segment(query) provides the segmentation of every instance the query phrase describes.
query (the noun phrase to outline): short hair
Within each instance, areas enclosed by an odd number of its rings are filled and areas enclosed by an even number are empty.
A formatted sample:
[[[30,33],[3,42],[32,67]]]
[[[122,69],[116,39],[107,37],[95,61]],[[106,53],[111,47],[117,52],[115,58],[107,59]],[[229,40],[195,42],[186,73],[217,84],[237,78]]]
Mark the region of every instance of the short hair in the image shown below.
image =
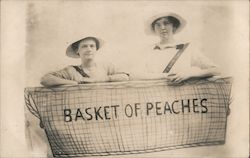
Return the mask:
[[[74,51],[77,52],[80,42],[84,41],[85,40],[93,40],[96,44],[97,51],[100,47],[100,43],[99,40],[93,37],[87,37],[85,38],[84,38],[78,41],[73,43],[72,46],[71,46]]]
[[[166,17],[161,17],[153,21],[151,25],[153,30],[155,31],[155,28],[154,27],[156,22],[161,19],[163,18],[167,18],[168,21],[173,24],[174,29],[175,27],[174,32],[180,25],[180,21],[176,18],[172,16],[168,16]]]

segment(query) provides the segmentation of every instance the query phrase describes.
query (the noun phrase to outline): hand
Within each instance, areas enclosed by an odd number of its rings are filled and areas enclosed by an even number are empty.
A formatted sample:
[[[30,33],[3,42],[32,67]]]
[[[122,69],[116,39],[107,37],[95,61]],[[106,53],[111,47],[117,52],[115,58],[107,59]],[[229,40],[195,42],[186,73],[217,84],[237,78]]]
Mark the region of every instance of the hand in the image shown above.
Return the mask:
[[[172,73],[168,74],[166,78],[169,83],[179,84],[180,83],[192,77],[192,75],[187,72],[180,72],[176,73]]]
[[[187,69],[183,71],[172,73],[168,74],[167,79],[170,83],[176,83],[178,84],[184,81],[192,78],[203,77],[204,73],[202,70],[196,67],[192,67],[192,68]]]
[[[79,81],[78,84],[84,84],[89,83],[93,83],[97,82],[96,79],[84,77],[83,80]]]

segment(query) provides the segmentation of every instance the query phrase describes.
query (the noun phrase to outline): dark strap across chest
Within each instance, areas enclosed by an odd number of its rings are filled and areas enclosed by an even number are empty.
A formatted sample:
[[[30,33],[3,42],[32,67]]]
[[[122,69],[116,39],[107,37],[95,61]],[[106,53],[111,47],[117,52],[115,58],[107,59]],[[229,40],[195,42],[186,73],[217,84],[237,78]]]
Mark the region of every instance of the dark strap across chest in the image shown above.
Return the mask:
[[[82,69],[78,66],[73,66],[77,72],[78,72],[84,77],[91,77],[89,75],[85,73],[83,69]]]
[[[181,44],[176,46],[176,49],[178,49],[178,51],[168,64],[164,70],[163,73],[168,73],[176,62],[181,55],[187,47],[189,44],[190,43],[185,43],[187,44]]]

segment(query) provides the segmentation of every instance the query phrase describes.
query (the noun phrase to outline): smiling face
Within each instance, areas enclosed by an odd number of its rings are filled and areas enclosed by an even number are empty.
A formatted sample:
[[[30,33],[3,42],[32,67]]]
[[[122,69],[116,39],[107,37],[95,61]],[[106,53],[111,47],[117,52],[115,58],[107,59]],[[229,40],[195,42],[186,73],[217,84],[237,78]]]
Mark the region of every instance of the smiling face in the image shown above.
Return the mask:
[[[173,34],[174,34],[175,28],[173,25],[173,23],[168,20],[169,19],[165,17],[163,18],[157,19],[152,25],[153,28],[156,34],[157,35],[162,38],[172,38]]]
[[[81,59],[86,60],[93,60],[97,51],[97,49],[96,42],[92,39],[84,39],[84,40],[80,42],[78,46],[78,50],[77,52],[81,58]]]

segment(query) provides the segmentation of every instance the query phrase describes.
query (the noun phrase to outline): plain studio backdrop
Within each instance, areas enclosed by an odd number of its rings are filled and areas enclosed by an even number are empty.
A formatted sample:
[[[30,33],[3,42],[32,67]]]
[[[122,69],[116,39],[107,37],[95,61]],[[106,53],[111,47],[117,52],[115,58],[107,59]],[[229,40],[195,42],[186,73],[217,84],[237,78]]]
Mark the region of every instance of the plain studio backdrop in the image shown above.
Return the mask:
[[[228,118],[226,145],[218,146],[200,147],[159,152],[147,154],[133,155],[131,156],[150,157],[211,157],[215,156],[220,157],[247,157],[249,146],[249,122],[248,117],[249,105],[248,97],[249,45],[249,20],[248,1],[212,1],[208,2],[202,1],[93,1],[73,1],[3,1],[1,7],[1,47],[2,51],[1,58],[1,156],[6,157],[28,157],[28,152],[27,143],[25,137],[24,101],[23,92],[25,87],[35,87],[40,86],[40,79],[45,73],[58,70],[70,65],[80,64],[80,60],[68,58],[65,54],[66,49],[69,44],[85,36],[92,35],[102,38],[106,43],[98,56],[98,59],[112,62],[122,69],[133,69],[142,57],[139,52],[140,48],[154,43],[159,40],[157,37],[146,35],[144,31],[145,27],[145,21],[150,17],[158,13],[167,12],[174,12],[186,19],[187,25],[180,33],[176,34],[176,40],[188,41],[196,45],[200,51],[217,64],[220,68],[223,76],[231,76],[234,78],[232,95],[231,113]],[[41,150],[35,155],[40,156],[47,155]]]

